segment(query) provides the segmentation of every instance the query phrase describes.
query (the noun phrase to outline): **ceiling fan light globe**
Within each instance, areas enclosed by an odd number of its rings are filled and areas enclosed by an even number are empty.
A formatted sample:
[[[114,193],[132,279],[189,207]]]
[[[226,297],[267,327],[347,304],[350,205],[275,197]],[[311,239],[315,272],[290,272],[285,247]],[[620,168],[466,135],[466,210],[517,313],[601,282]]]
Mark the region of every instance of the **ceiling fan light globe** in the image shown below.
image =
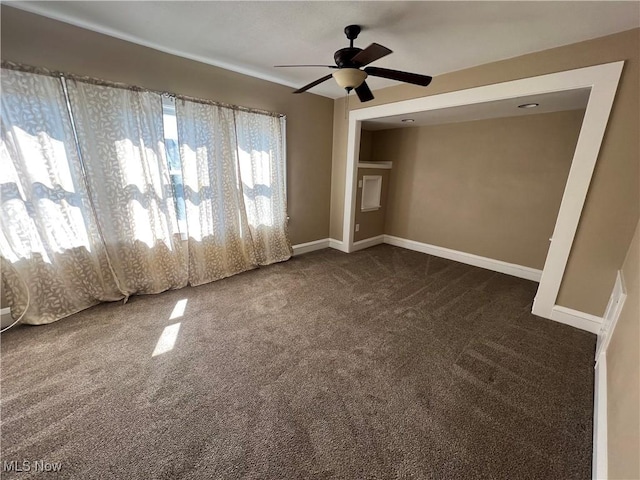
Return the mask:
[[[333,75],[334,78],[340,87],[344,89],[351,89],[359,87],[367,78],[367,73],[361,70],[354,68],[343,68],[334,72]]]

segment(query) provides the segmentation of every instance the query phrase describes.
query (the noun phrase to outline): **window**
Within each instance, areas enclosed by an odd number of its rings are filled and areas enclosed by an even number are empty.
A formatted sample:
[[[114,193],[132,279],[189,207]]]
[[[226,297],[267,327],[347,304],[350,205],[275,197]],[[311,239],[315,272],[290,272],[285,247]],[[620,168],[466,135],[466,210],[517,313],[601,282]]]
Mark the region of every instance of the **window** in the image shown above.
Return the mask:
[[[166,152],[171,182],[173,188],[175,199],[177,221],[179,230],[184,237],[187,233],[186,216],[186,209],[184,195],[183,175],[178,144],[177,122],[174,98],[166,96],[162,98],[164,134]]]
[[[209,282],[259,266],[289,259],[292,252],[286,233],[286,214],[284,136],[285,119],[279,115],[184,99],[178,103],[171,96],[133,87],[113,86],[99,80],[66,82],[65,77],[2,69],[2,126],[0,138],[3,201],[0,207],[0,252],[11,266],[5,270],[8,302],[29,323],[50,323],[106,299],[114,299],[137,293],[151,293]],[[187,238],[187,228],[190,234],[187,246],[179,240]]]

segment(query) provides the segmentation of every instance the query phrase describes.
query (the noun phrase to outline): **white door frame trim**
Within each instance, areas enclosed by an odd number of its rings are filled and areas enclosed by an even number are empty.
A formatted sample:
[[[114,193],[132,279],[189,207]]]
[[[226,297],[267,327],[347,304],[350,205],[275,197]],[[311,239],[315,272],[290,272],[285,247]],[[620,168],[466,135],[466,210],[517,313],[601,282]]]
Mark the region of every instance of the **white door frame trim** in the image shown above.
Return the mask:
[[[484,86],[354,110],[349,113],[343,229],[344,252],[354,252],[354,231],[357,170],[361,123],[366,120],[499,100],[558,91],[591,88],[590,94],[572,163],[538,290],[533,306],[533,313],[541,317],[552,318],[558,294],[606,127],[624,63],[624,61],[610,63]]]

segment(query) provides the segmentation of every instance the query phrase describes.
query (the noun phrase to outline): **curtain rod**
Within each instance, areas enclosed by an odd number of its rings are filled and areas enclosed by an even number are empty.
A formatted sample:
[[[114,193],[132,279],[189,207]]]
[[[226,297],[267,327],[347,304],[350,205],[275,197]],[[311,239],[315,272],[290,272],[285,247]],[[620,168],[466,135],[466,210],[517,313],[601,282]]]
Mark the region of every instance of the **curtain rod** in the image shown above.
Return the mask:
[[[198,98],[166,91],[155,90],[119,82],[110,81],[87,76],[84,76],[48,69],[44,67],[38,67],[2,60],[0,63],[0,68],[35,74],[56,77],[63,77],[69,80],[96,85],[142,92],[148,92],[170,97],[177,99],[216,106],[241,111],[276,117],[287,117],[283,114],[249,107],[240,106],[212,100]]]

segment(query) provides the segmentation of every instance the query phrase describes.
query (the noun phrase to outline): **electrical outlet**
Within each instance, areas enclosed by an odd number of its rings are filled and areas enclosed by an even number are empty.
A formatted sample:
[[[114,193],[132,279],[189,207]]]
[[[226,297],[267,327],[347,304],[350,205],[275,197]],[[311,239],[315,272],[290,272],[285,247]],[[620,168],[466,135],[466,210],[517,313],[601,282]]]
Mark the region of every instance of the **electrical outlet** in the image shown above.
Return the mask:
[[[355,231],[358,232],[359,232],[359,228],[360,228],[359,224],[356,224],[355,227]]]

